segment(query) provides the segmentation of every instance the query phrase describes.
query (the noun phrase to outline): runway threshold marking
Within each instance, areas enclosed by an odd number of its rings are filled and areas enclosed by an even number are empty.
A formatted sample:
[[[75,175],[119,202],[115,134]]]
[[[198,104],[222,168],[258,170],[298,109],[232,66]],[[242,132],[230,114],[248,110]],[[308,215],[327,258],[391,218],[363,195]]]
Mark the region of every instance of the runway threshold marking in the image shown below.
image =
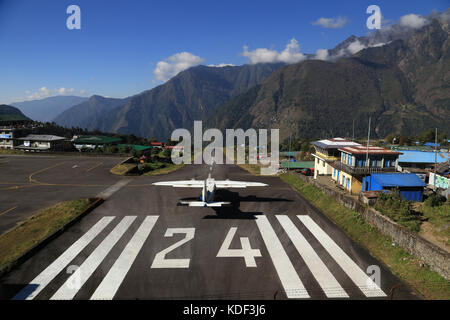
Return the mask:
[[[110,216],[108,217],[104,217],[100,220],[87,232],[78,240],[69,247],[66,251],[35,278],[22,290],[12,299],[15,300],[32,300],[68,265],[103,229],[116,217]]]
[[[286,294],[288,298],[310,298],[308,293],[298,275],[275,232],[269,222],[266,216],[257,216],[256,223],[259,229],[264,242],[274,265]]]
[[[94,169],[102,165],[103,163],[104,162],[100,162],[100,163],[88,169],[87,172],[89,172]]]
[[[84,284],[90,277],[97,268],[134,221],[137,216],[125,216],[115,228],[107,236],[101,243],[89,256],[81,265],[67,280],[50,299],[53,300],[69,300],[74,298],[74,297]]]
[[[298,217],[303,224],[314,236],[327,251],[336,262],[352,280],[355,284],[363,293],[367,297],[385,297],[386,295],[379,287],[336,243],[314,222],[310,216],[300,215]]]
[[[142,247],[156,223],[158,216],[147,216],[139,228],[120,255],[110,270],[100,284],[90,299],[93,300],[112,300],[135,260]]]
[[[16,206],[14,207],[13,207],[1,213],[0,212],[0,216],[4,215],[16,209],[18,207]]]
[[[313,248],[296,227],[289,217],[284,215],[283,216],[277,215],[276,217],[296,248],[300,255],[328,298],[348,298],[348,295],[335,278],[317,254]]]

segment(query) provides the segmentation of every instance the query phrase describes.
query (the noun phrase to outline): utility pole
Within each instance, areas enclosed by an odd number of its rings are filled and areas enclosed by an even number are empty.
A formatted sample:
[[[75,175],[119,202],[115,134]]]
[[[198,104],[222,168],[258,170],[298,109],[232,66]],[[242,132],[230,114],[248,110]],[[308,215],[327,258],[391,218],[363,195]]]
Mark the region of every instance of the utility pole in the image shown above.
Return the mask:
[[[368,157],[369,155],[369,151],[370,135],[371,119],[371,117],[369,117],[369,121],[368,134],[367,144],[366,155],[366,162],[368,168],[370,166]]]
[[[353,142],[355,138],[354,135],[354,126],[355,120],[353,119],[352,134],[352,140]]]
[[[437,127],[435,130],[435,156],[434,173],[434,178],[433,185],[436,190],[435,184],[436,186],[436,177],[437,161]]]

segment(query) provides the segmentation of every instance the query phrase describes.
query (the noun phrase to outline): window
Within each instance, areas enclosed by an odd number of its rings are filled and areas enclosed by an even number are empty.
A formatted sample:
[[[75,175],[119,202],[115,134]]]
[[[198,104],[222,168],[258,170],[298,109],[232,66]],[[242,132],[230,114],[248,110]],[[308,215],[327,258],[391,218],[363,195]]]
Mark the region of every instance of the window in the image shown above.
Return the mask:
[[[322,161],[322,164],[324,168],[325,166],[325,161]]]

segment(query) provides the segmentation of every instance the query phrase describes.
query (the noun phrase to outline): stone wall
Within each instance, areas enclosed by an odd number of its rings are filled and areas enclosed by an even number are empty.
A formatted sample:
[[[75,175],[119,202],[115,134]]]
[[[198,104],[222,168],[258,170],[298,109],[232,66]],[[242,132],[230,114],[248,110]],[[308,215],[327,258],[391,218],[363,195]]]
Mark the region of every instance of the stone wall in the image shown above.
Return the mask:
[[[417,234],[412,232],[391,220],[374,209],[363,204],[355,198],[350,196],[339,190],[335,190],[319,183],[315,180],[311,180],[310,183],[328,195],[336,199],[340,204],[353,211],[360,213],[364,220],[377,228],[384,234],[392,238],[394,242],[427,265],[432,269],[445,278],[450,280],[450,253],[444,250],[423,238]]]

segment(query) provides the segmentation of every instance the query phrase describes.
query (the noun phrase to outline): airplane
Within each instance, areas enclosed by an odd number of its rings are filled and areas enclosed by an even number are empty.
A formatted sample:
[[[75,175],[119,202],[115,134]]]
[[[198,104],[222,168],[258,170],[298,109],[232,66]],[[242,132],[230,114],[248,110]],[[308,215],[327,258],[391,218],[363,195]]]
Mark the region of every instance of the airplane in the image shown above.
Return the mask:
[[[257,182],[249,182],[225,180],[216,180],[211,177],[211,174],[209,174],[207,179],[203,180],[196,180],[172,181],[158,182],[151,184],[157,186],[170,186],[178,188],[202,188],[202,194],[200,198],[201,201],[181,201],[177,204],[182,206],[199,207],[217,207],[228,206],[232,204],[229,202],[220,202],[214,201],[215,197],[215,193],[216,189],[221,188],[235,188],[258,187],[264,187],[269,185]]]

